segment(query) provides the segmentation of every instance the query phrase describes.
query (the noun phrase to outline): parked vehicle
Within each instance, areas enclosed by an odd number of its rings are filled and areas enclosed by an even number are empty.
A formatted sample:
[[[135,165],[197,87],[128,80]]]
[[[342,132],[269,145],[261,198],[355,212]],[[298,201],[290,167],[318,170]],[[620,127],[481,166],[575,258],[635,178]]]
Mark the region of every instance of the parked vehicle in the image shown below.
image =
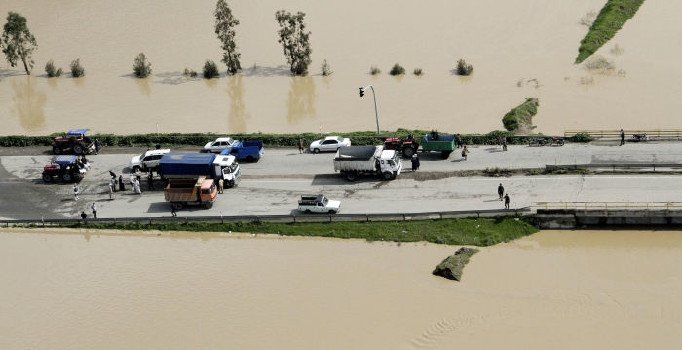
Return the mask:
[[[77,156],[71,155],[61,155],[55,157],[49,164],[45,165],[42,174],[42,178],[44,182],[54,182],[56,178],[64,182],[70,183],[71,182],[78,182],[82,180],[87,170],[85,166],[79,166],[78,160]]]
[[[649,141],[648,137],[646,133],[638,133],[632,135],[632,141],[635,142],[645,142]]]
[[[155,149],[153,150],[148,150],[142,153],[141,155],[132,157],[130,164],[130,168],[132,172],[142,171],[146,172],[150,170],[154,171],[157,170],[160,161],[163,156],[170,153],[170,149]]]
[[[441,153],[441,159],[447,159],[454,150],[456,148],[455,135],[445,134],[441,134],[433,130],[432,132],[423,136],[421,142],[421,147],[422,152],[431,152],[433,151]]]
[[[323,195],[303,195],[298,202],[298,210],[305,213],[323,213],[334,214],[339,212],[340,206],[340,201],[330,200]]]
[[[163,156],[159,162],[158,172],[162,178],[167,179],[195,178],[202,176],[211,179],[218,180],[222,178],[226,187],[232,187],[238,184],[241,174],[240,167],[234,156],[228,155],[218,155],[211,153],[170,153]]]
[[[391,180],[396,178],[400,173],[402,169],[402,163],[396,150],[385,150],[383,146],[349,146],[339,148],[333,161],[334,165],[334,170],[337,171],[349,181],[356,181],[360,175],[377,175],[386,180]]]
[[[170,203],[174,210],[179,210],[187,206],[204,206],[207,210],[212,207],[217,195],[217,189],[214,181],[203,176],[195,178],[188,178],[170,179],[164,190],[165,200]]]
[[[529,140],[529,146],[563,146],[565,143],[564,138],[560,137],[535,137]]]
[[[407,138],[402,139],[397,137],[389,137],[384,140],[384,145],[385,149],[390,150],[395,150],[400,153],[406,158],[411,158],[417,151],[419,147],[419,144],[415,138],[411,135],[408,135]]]
[[[263,156],[264,152],[263,142],[259,140],[253,140],[241,141],[237,140],[229,147],[220,152],[221,155],[231,155],[235,157],[239,161],[243,161],[252,162],[257,161]]]
[[[66,132],[65,136],[59,136],[54,138],[52,147],[54,155],[67,154],[83,155],[96,153],[97,151],[95,143],[90,137],[86,136],[88,129],[71,129]]]
[[[235,140],[230,137],[220,137],[215,140],[208,143],[203,147],[202,152],[208,152],[219,153],[226,149],[226,148],[230,147],[234,144]]]
[[[310,151],[316,154],[320,152],[332,151],[336,152],[340,147],[346,147],[351,146],[351,139],[339,136],[328,136],[323,139],[316,140],[311,143],[309,147]]]

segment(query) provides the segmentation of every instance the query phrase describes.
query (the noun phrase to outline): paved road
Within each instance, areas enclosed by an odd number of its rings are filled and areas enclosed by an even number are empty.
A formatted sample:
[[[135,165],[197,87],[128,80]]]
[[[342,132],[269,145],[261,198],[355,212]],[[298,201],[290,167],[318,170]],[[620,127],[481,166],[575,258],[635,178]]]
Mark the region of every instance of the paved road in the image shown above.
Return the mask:
[[[355,183],[349,183],[333,174],[332,163],[333,154],[299,154],[295,149],[268,150],[265,157],[258,163],[243,164],[243,180],[237,188],[225,190],[212,210],[197,209],[181,211],[181,215],[209,215],[288,214],[296,207],[297,196],[306,193],[323,193],[342,200],[342,209],[344,213],[401,212],[502,208],[502,204],[496,198],[496,186],[501,182],[512,196],[512,207],[523,207],[539,201],[682,201],[679,189],[682,177],[653,175],[545,176],[500,178],[435,176],[435,180],[418,181],[408,172],[395,181],[385,182],[369,179]],[[43,164],[50,160],[50,156],[0,156],[0,218],[74,217],[94,201],[98,202],[100,217],[170,215],[161,191],[145,191],[141,196],[128,193],[116,193],[114,200],[109,202],[106,185],[109,169],[119,174],[125,171],[131,154],[104,154],[90,157],[93,167],[81,184],[84,191],[79,202],[74,202],[70,185],[44,184],[39,180]],[[422,156],[421,173],[442,174],[455,170],[485,169],[490,167],[515,168],[541,167],[547,164],[564,164],[615,161],[635,161],[682,162],[682,145],[666,144],[627,145],[622,147],[579,145],[567,145],[563,147],[533,147],[511,146],[506,153],[489,146],[474,147],[467,161],[460,160],[454,155],[448,160],[440,160],[436,157]]]

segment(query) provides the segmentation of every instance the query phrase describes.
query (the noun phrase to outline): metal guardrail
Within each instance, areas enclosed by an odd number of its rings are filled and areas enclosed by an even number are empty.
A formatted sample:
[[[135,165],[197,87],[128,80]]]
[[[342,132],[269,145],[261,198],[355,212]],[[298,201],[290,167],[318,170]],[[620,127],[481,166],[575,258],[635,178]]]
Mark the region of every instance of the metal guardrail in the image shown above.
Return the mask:
[[[537,202],[531,207],[535,210],[541,209],[548,210],[552,209],[557,210],[563,209],[564,210],[682,210],[682,202]]]
[[[652,163],[644,162],[640,163],[636,162],[631,163],[600,163],[578,164],[552,165],[547,165],[544,167],[548,170],[561,169],[598,169],[609,168],[614,171],[617,169],[633,169],[650,168],[656,171],[656,168],[673,169],[677,169],[682,168],[682,163]]]
[[[339,222],[404,221],[473,217],[479,218],[484,217],[519,216],[531,213],[531,207],[518,208],[506,210],[502,209],[486,210],[449,211],[435,212],[405,213],[357,214],[333,214],[315,215],[311,214],[301,215],[259,215],[237,216],[224,216],[150,217],[133,217],[86,219],[87,223],[119,223],[124,224],[131,223],[147,225],[167,223],[188,223],[195,222],[218,223],[253,222],[293,223],[316,222]],[[5,227],[20,225],[33,225],[45,227],[81,223],[82,219],[63,219],[51,218],[49,219],[22,219],[0,220],[0,226]]]
[[[650,139],[669,140],[682,140],[682,129],[658,129],[652,130],[630,129],[628,130],[622,130],[629,139],[634,134],[646,134]],[[564,130],[564,137],[571,137],[581,133],[590,135],[592,138],[599,139],[620,139],[620,130]]]

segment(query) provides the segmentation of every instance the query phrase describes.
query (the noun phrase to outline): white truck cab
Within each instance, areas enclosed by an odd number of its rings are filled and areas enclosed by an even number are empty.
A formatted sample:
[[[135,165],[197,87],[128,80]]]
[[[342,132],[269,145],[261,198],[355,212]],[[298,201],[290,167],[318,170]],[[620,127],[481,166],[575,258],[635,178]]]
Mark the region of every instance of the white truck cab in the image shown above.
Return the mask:
[[[208,143],[203,147],[202,152],[208,152],[219,153],[227,148],[232,146],[235,140],[230,137],[220,137],[213,141]]]
[[[235,157],[231,155],[217,155],[213,161],[214,173],[218,176],[220,175],[224,181],[226,187],[232,187],[238,184],[241,174],[240,166]]]
[[[140,155],[132,157],[130,164],[130,168],[132,172],[143,171],[147,171],[151,169],[156,169],[159,165],[160,159],[166,154],[170,153],[170,149],[155,149],[153,150],[148,150],[144,152]]]
[[[305,213],[323,213],[334,214],[339,212],[340,206],[340,201],[330,200],[323,195],[303,195],[298,202],[298,210]]]

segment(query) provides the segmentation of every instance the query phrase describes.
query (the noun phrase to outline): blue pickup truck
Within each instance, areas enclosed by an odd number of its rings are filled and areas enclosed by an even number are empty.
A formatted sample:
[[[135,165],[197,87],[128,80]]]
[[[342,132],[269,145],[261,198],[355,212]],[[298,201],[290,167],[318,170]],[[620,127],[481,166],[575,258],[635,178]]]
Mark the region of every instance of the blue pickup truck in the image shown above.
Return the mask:
[[[236,140],[229,146],[223,150],[220,154],[223,155],[231,155],[235,157],[239,161],[256,162],[263,156],[264,150],[263,146],[263,142],[259,140],[248,140],[244,141]]]

